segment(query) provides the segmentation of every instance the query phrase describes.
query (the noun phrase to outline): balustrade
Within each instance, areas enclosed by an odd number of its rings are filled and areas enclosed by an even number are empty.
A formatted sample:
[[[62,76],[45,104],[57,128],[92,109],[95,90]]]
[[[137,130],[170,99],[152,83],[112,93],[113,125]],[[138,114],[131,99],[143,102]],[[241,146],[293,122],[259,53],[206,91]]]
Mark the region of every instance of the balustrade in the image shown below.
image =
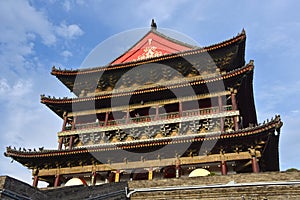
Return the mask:
[[[178,112],[171,112],[169,113],[159,114],[158,116],[154,115],[145,116],[141,116],[131,117],[129,120],[125,118],[113,120],[108,120],[106,126],[125,125],[125,124],[140,123],[155,121],[167,120],[171,119],[180,118],[180,113]],[[182,111],[181,117],[188,117],[199,116],[215,114],[224,112],[232,111],[232,105],[222,106],[222,111],[220,112],[220,111],[219,107],[213,107],[209,108],[199,109],[188,110]],[[76,129],[85,129],[101,127],[105,126],[105,122],[103,121],[98,121],[100,122],[96,122],[81,124],[76,124]],[[70,130],[70,128],[66,126],[66,131]]]

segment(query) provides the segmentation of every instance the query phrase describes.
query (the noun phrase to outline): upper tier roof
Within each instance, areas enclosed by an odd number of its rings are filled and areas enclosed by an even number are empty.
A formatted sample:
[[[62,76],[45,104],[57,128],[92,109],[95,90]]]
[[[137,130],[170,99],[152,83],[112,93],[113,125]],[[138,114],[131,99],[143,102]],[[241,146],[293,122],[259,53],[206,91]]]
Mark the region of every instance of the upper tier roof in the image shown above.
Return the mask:
[[[145,64],[153,63],[166,64],[177,60],[177,63],[182,62],[181,60],[185,60],[185,62],[192,60],[192,65],[197,64],[197,60],[201,62],[201,67],[210,67],[212,64],[222,70],[220,71],[230,71],[239,68],[245,64],[244,56],[245,48],[246,34],[244,30],[239,34],[231,39],[223,41],[223,42],[202,48],[189,45],[167,37],[155,30],[151,30],[138,42],[130,50],[126,52],[107,66],[103,66],[91,68],[72,70],[64,70],[53,67],[51,74],[55,76],[72,91],[77,95],[79,95],[80,91],[73,91],[75,80],[77,85],[88,85],[85,78],[82,77],[83,83],[77,83],[81,79],[76,79],[78,75],[89,76],[91,81],[95,84],[90,78],[94,76],[99,79],[99,75],[104,80],[108,79],[113,74],[119,74],[120,71],[127,70]],[[146,56],[144,50],[150,46],[149,43],[153,45],[160,45],[160,48],[165,48],[162,54],[158,53],[152,56]],[[110,85],[114,85],[113,81]],[[206,54],[210,56],[205,56]]]
[[[63,112],[72,112],[73,107],[71,106],[74,104],[82,104],[82,106],[78,106],[83,110],[87,109],[88,105],[92,105],[94,110],[95,108],[99,109],[111,105],[106,101],[110,101],[111,98],[121,98],[125,96],[141,95],[146,94],[156,94],[152,97],[156,97],[163,94],[162,92],[167,91],[169,89],[177,90],[184,88],[193,86],[194,87],[206,87],[206,84],[218,84],[218,81],[223,81],[226,87],[230,87],[234,88],[236,84],[240,84],[241,81],[250,75],[252,77],[254,66],[252,60],[250,63],[244,66],[228,72],[221,74],[213,74],[209,77],[197,76],[175,81],[165,81],[165,87],[162,87],[159,85],[154,84],[146,85],[142,88],[139,87],[138,89],[133,87],[125,89],[112,91],[108,92],[94,96],[83,97],[69,98],[55,98],[47,97],[44,95],[41,96],[41,103],[45,104],[59,116],[63,119]],[[211,89],[211,93],[218,92],[216,87],[215,89]],[[247,80],[251,86],[252,84],[252,79]],[[201,89],[202,93],[206,90]],[[166,98],[164,94],[162,98]],[[247,91],[248,93],[251,91]]]

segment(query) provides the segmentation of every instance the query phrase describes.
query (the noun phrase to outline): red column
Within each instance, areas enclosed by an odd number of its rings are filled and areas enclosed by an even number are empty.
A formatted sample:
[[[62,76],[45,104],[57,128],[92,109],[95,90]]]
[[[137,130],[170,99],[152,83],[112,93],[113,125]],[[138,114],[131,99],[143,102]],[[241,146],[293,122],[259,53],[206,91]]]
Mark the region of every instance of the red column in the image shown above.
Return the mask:
[[[232,110],[235,110],[233,111],[237,110],[236,95],[233,91],[231,94],[232,108]],[[238,116],[234,116],[233,118],[234,122],[234,126],[236,132],[237,131],[239,130],[238,120]]]
[[[254,173],[258,173],[260,170],[259,171],[259,166],[257,160],[258,159],[254,156],[253,156],[251,161],[252,163],[252,169]]]
[[[182,117],[182,103],[183,102],[179,101],[179,117]]]
[[[109,113],[110,112],[106,112],[105,117],[105,119],[104,126],[107,126]]]
[[[38,185],[38,177],[39,176],[35,175],[33,181],[33,187],[37,187]]]
[[[59,139],[58,150],[61,150],[62,148],[63,141],[63,137],[59,137]]]
[[[222,113],[223,111],[223,105],[222,96],[218,96],[218,103],[219,109],[219,113]],[[220,119],[220,130],[223,134],[224,130],[224,119],[222,116]]]
[[[70,136],[69,143],[69,150],[71,150],[73,145],[74,137],[75,136]]]
[[[60,176],[58,173],[55,177],[54,187],[58,187],[60,184]]]
[[[62,127],[62,131],[65,131],[66,129],[67,120],[67,116],[64,116],[64,119]]]
[[[72,128],[71,129],[72,131],[76,129],[75,128],[77,118],[75,115],[73,118]],[[69,149],[72,149],[74,138],[74,136],[70,136],[69,145]]]
[[[221,163],[221,171],[222,175],[227,175],[227,166],[226,161],[222,160]]]
[[[97,178],[97,174],[98,173],[94,172],[92,174],[92,180],[91,181],[92,185],[96,185]]]
[[[159,118],[159,105],[157,103],[156,107],[155,120],[158,120]]]
[[[237,110],[236,96],[236,95],[233,91],[231,94],[232,108],[232,110]]]
[[[179,178],[181,176],[180,171],[180,161],[178,158],[175,163],[176,173],[176,178]]]

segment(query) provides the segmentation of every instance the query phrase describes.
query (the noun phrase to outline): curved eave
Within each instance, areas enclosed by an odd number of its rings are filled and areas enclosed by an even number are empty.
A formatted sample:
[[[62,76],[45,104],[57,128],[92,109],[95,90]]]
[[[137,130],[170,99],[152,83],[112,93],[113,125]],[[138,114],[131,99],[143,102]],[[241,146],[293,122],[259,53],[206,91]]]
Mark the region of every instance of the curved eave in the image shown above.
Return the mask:
[[[150,93],[153,92],[162,90],[166,90],[166,87],[148,87],[150,88],[145,88],[141,90],[135,90],[127,92],[113,92],[113,94],[109,94],[96,96],[89,97],[71,98],[52,98],[44,96],[41,97],[41,103],[47,104],[67,104],[79,102],[92,101],[110,98],[123,96],[132,95],[150,92]],[[179,84],[168,85],[168,89],[176,88],[181,87],[197,85],[211,83],[236,77],[247,73],[253,71],[254,67],[251,63],[241,68],[228,72],[227,73],[223,75],[219,75],[212,77],[208,79],[202,79],[188,83],[187,82]]]
[[[127,142],[110,143],[92,146],[87,146],[83,148],[78,148],[70,150],[46,150],[35,152],[30,152],[18,151],[11,148],[7,148],[7,151],[4,153],[6,157],[10,157],[24,165],[30,168],[34,168],[36,166],[31,166],[28,162],[35,163],[40,163],[39,159],[51,159],[54,163],[55,158],[63,159],[68,160],[69,156],[78,156],[78,159],[84,155],[89,155],[90,153],[108,151],[113,151],[122,149],[126,150],[135,149],[146,147],[159,146],[164,145],[184,143],[189,143],[216,140],[219,142],[224,140],[233,139],[237,139],[241,141],[247,141],[247,138],[255,136],[259,137],[268,136],[271,131],[275,130],[279,132],[282,125],[283,124],[279,116],[276,116],[275,119],[267,123],[251,128],[243,129],[238,131],[222,133],[218,132],[209,133],[205,134],[199,134],[189,135],[170,137],[155,139],[139,140]]]
[[[185,51],[177,53],[169,54],[157,57],[146,59],[144,60],[125,63],[98,67],[85,69],[75,70],[65,70],[57,69],[53,66],[51,74],[58,77],[61,76],[75,76],[79,74],[88,74],[100,72],[110,70],[112,70],[136,66],[155,62],[159,62],[165,60],[191,55],[200,54],[205,52],[209,52],[222,48],[224,48],[230,45],[240,42],[245,42],[246,36],[245,32],[244,31],[231,39],[209,46],[203,48],[199,48]],[[243,49],[242,49],[243,52],[245,50]],[[244,48],[244,44],[243,47]]]

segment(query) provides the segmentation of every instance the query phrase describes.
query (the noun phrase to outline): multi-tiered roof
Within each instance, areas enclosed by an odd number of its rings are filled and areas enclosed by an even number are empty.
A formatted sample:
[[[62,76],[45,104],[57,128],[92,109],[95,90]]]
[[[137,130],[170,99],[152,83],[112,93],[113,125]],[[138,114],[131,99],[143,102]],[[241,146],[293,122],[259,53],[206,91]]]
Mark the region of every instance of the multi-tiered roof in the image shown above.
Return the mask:
[[[8,147],[6,154],[34,171],[35,182],[39,179],[44,180],[56,186],[61,182],[65,182],[71,177],[85,177],[90,173],[94,174],[91,183],[95,184],[96,174],[103,176],[103,172],[114,172],[114,176],[119,180],[119,175],[122,170],[125,178],[128,170],[146,170],[150,179],[150,171],[156,169],[157,177],[162,172],[164,177],[178,176],[185,172],[189,173],[192,169],[202,167],[215,171],[219,166],[223,175],[228,172],[267,171],[279,170],[278,155],[278,145],[279,133],[282,123],[279,116],[263,124],[258,124],[256,114],[253,95],[253,60],[246,64],[244,59],[246,35],[244,30],[233,38],[217,44],[202,48],[184,43],[168,37],[156,30],[156,25],[152,24],[152,29],[130,49],[106,66],[77,70],[63,70],[53,67],[51,74],[55,76],[78,97],[74,98],[53,98],[42,95],[41,102],[47,106],[64,120],[62,131],[58,132],[59,144],[58,150],[20,151]],[[172,165],[176,171],[172,176]]]

